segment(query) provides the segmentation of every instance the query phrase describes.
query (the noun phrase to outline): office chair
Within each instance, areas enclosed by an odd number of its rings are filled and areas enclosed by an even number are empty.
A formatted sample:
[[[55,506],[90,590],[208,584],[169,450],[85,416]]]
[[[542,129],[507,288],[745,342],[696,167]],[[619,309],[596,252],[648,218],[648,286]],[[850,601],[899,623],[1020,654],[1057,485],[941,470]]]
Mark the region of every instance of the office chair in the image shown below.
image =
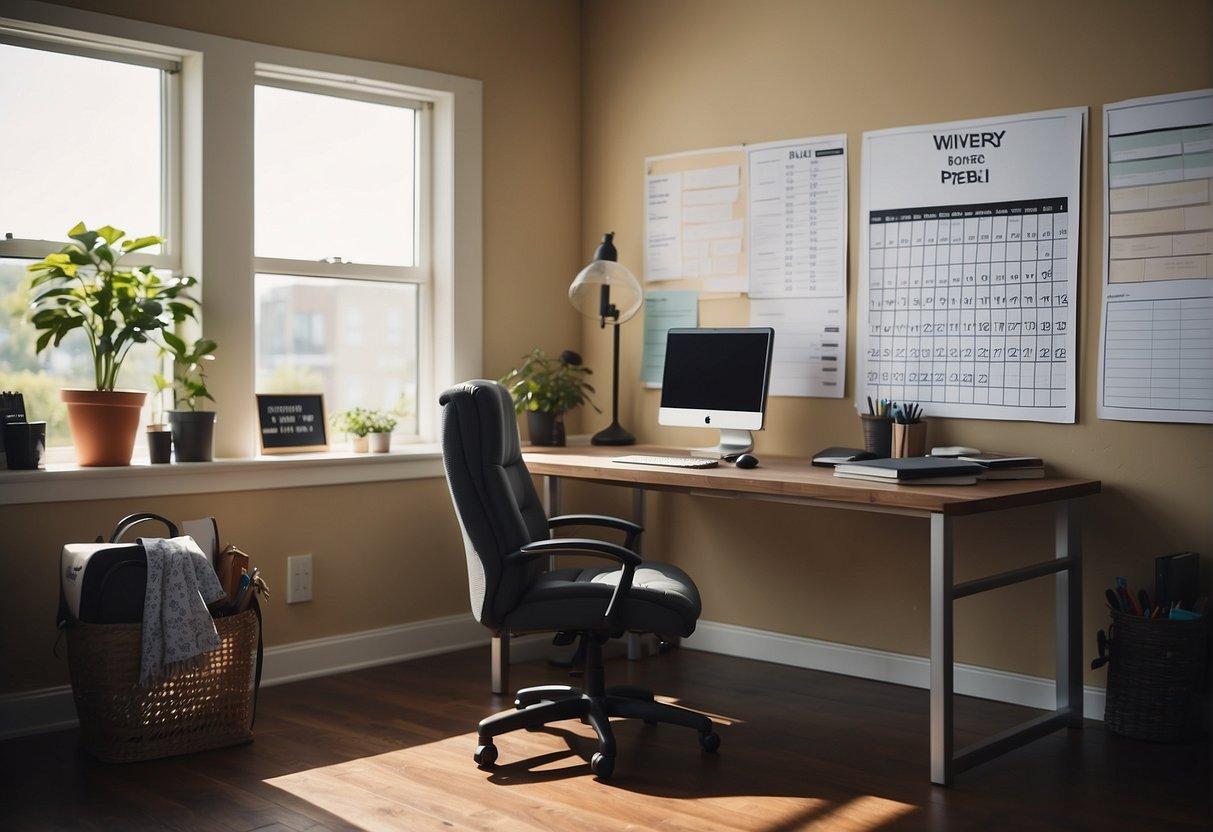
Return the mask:
[[[591,760],[591,769],[601,780],[612,776],[617,747],[609,720],[610,716],[641,719],[649,724],[666,723],[696,729],[702,749],[714,753],[721,743],[710,719],[690,710],[655,701],[651,692],[635,687],[605,687],[602,652],[604,642],[627,631],[651,632],[664,637],[687,637],[693,632],[702,604],[692,579],[675,566],[645,561],[632,549],[644,529],[630,521],[599,515],[546,516],[524,462],[512,398],[505,388],[489,380],[474,380],[450,388],[441,395],[443,459],[448,485],[464,536],[472,611],[478,621],[496,633],[555,631],[566,644],[575,633],[585,646],[584,688],[553,684],[521,689],[516,693],[515,708],[480,721],[475,763],[489,769],[498,757],[493,737],[521,728],[538,729],[551,722],[579,718],[593,727],[600,747]],[[570,525],[597,526],[626,533],[625,545],[584,538],[551,538],[551,530]],[[542,572],[541,561],[551,554],[574,554],[614,560],[622,567],[565,568]]]

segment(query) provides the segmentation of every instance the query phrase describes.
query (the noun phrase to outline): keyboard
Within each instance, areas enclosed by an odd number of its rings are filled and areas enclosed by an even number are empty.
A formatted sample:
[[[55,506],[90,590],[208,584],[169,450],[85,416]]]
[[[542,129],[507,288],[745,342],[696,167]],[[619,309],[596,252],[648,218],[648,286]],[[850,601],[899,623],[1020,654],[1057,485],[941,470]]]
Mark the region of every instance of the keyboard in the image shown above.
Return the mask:
[[[612,461],[616,463],[644,465],[693,469],[703,469],[717,467],[720,460],[711,458],[684,456],[660,456],[638,455],[629,455],[613,458]]]

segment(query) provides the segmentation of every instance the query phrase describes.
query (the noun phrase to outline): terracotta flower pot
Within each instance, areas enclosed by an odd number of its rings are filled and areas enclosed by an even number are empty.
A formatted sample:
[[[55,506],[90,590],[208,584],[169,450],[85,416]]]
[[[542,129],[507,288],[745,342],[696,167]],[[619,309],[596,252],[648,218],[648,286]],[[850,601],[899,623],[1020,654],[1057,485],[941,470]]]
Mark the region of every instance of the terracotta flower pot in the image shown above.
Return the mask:
[[[69,425],[79,465],[86,467],[111,466],[126,466],[130,464],[136,437],[139,431],[141,410],[147,396],[147,392],[126,390],[104,391],[64,388],[61,392],[61,399],[67,406]]]

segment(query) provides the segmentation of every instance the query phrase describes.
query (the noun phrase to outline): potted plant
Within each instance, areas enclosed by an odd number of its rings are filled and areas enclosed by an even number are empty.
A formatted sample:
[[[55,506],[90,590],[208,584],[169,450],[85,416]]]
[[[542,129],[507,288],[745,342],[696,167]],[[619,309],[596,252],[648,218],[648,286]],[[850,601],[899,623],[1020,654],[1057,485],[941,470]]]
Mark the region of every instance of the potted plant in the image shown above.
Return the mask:
[[[205,363],[213,360],[217,344],[211,339],[198,339],[191,344],[171,332],[163,331],[164,352],[173,358],[173,377],[171,386],[173,393],[174,407],[168,414],[176,462],[207,462],[213,460],[213,439],[216,414],[213,410],[201,410],[200,406],[204,400],[215,402],[206,385]]]
[[[81,221],[67,233],[71,242],[59,251],[28,267],[31,280],[30,321],[42,333],[35,344],[38,354],[78,329],[88,341],[94,362],[95,389],[62,389],[60,394],[67,407],[69,424],[80,466],[129,465],[146,392],[116,388],[121,367],[132,346],[152,340],[154,334],[194,316],[197,303],[186,291],[198,282],[192,277],[162,278],[148,266],[126,268],[120,263],[125,255],[163,242],[157,235],[123,240],[126,233],[107,225],[91,231]]]
[[[499,381],[511,392],[517,413],[526,413],[531,444],[550,446],[563,446],[566,440],[564,414],[575,407],[586,404],[601,412],[587,394],[595,392],[586,378],[593,372],[583,365],[580,354],[567,349],[556,359],[547,357],[542,349],[536,347],[522,362]]]
[[[331,418],[331,424],[335,430],[352,438],[354,453],[368,453],[369,445],[368,436],[371,432],[374,425],[374,415],[372,411],[358,406],[335,414]]]
[[[397,416],[390,411],[372,411],[371,428],[368,436],[370,453],[386,453],[390,451],[392,433],[398,422]]]
[[[155,388],[152,398],[151,418],[146,428],[149,456],[149,462],[153,464],[166,464],[171,462],[172,444],[172,434],[166,419],[164,409],[164,396],[173,384],[161,374],[157,373],[153,377]]]

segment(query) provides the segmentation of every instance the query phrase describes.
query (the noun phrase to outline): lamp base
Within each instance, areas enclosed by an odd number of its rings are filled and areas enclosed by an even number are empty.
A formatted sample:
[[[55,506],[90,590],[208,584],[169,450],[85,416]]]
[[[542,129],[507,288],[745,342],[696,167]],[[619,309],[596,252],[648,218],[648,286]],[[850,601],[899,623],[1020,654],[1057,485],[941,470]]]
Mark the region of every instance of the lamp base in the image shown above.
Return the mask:
[[[636,440],[634,436],[617,422],[613,422],[608,427],[597,433],[591,439],[591,444],[597,446],[622,446],[635,444]]]

